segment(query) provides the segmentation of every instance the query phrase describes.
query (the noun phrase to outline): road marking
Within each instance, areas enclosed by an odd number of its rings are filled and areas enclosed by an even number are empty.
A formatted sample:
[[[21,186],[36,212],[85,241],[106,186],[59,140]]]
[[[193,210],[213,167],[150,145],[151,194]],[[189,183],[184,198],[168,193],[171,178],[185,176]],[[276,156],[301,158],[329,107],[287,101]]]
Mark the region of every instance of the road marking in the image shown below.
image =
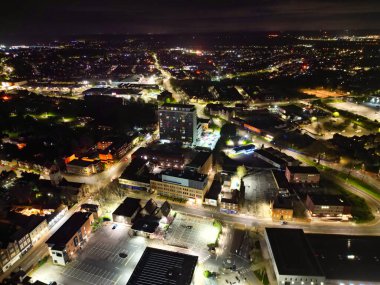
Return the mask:
[[[136,253],[133,253],[130,258],[129,258],[125,264],[126,267],[128,263],[132,258],[135,254]]]

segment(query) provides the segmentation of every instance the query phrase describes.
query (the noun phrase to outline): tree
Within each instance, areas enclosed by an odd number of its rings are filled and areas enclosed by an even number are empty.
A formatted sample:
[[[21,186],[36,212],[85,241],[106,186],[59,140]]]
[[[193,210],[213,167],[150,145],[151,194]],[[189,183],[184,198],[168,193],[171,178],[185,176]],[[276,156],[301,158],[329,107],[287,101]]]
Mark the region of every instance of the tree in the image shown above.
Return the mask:
[[[223,125],[220,133],[222,137],[231,137],[236,136],[236,126],[232,124],[228,123],[224,125]]]
[[[245,166],[246,165],[241,165],[237,167],[237,176],[241,179],[245,176],[247,175],[247,170]]]
[[[211,273],[209,270],[205,270],[204,272],[204,276],[207,278],[210,278],[212,274]]]

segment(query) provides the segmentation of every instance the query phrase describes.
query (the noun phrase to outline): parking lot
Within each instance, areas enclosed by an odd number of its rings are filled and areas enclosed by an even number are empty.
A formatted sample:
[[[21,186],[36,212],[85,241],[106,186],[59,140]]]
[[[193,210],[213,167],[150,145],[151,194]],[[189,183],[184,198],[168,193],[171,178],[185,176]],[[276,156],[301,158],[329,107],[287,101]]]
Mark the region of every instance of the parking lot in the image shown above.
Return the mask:
[[[217,235],[218,231],[212,224],[212,219],[204,219],[196,217],[181,214],[177,214],[176,218],[169,229],[166,239],[167,244],[173,245],[186,248],[193,250],[197,252],[207,253],[208,248],[207,244],[215,242]]]
[[[77,258],[63,267],[51,264],[45,265],[33,273],[33,277],[41,281],[50,282],[53,275],[55,280],[58,284],[71,285],[86,285],[90,284],[99,285],[125,285],[130,277],[133,271],[149,242],[146,238],[136,236],[130,237],[128,233],[129,227],[125,225],[118,224],[116,228],[112,230],[113,224],[103,225],[97,232],[92,234],[88,242],[78,254]]]
[[[270,217],[269,201],[271,197],[273,197],[276,188],[274,179],[270,170],[263,170],[249,175],[243,178],[244,183],[245,187],[245,194],[246,204],[248,211],[258,216],[263,217]]]
[[[211,131],[209,130],[200,135],[195,144],[195,146],[200,147],[208,148],[212,150],[213,150],[220,137],[220,133],[217,131]]]

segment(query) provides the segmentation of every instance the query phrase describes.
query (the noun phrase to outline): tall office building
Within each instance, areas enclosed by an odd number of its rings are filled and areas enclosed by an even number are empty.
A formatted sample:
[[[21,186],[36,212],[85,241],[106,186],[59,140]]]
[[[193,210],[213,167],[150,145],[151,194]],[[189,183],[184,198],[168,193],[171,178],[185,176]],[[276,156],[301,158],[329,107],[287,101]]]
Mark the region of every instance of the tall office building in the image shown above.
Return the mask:
[[[197,134],[197,122],[196,111],[194,105],[178,104],[165,104],[160,107],[158,112],[159,118],[160,138],[163,139],[173,141],[180,141],[192,144],[196,140]]]

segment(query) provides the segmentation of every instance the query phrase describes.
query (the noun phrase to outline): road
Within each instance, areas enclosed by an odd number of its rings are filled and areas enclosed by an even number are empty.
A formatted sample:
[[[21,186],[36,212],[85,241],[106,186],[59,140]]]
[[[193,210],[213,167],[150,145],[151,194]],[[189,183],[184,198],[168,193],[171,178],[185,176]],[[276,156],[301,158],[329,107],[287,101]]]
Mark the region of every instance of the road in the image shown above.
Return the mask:
[[[164,69],[159,62],[158,57],[157,59],[157,54],[153,53],[153,58],[155,62],[155,66],[161,73],[163,77],[163,81],[162,86],[163,84],[164,89],[172,93],[172,95],[176,102],[181,102],[185,100],[187,100],[187,98],[186,94],[178,92],[175,90],[171,83],[172,76],[171,76],[170,72]]]

